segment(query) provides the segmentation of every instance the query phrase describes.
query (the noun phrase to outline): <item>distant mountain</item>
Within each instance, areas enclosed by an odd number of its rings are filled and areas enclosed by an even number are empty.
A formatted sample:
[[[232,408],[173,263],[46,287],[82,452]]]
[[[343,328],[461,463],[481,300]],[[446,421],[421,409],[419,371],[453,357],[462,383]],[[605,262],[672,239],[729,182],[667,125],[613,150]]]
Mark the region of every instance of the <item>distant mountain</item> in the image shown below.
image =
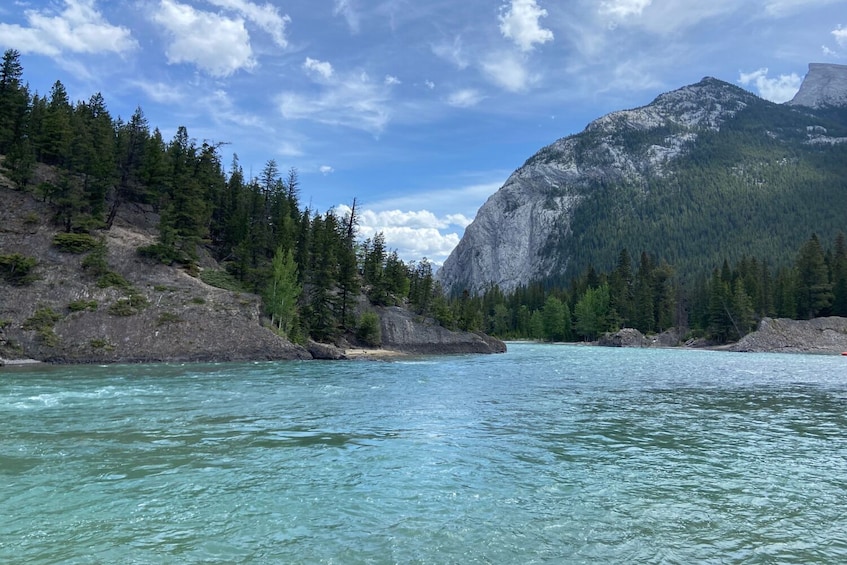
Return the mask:
[[[634,255],[644,250],[673,264],[682,278],[703,275],[726,260],[749,255],[785,264],[813,231],[829,242],[839,230],[847,230],[847,66],[813,64],[796,97],[788,105],[773,104],[729,83],[710,78],[659,96],[648,106],[611,113],[589,124],[583,132],[561,139],[537,152],[485,203],[438,274],[446,290],[477,292],[495,283],[507,291],[532,281],[557,280],[564,283],[590,266],[610,270],[624,247]]]

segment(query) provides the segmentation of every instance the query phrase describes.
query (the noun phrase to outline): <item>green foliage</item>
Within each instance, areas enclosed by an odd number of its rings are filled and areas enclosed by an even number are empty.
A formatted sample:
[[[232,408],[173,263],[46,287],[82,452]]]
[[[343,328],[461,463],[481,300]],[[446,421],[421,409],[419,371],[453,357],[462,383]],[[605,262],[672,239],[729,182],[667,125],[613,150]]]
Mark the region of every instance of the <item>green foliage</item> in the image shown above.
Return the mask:
[[[107,339],[103,338],[99,338],[90,340],[89,344],[92,348],[97,349],[102,349],[106,351],[113,351],[116,346]]]
[[[205,304],[206,303],[206,299],[198,296],[199,297],[192,297],[191,301],[190,302],[194,304],[201,305]]]
[[[66,253],[79,254],[86,253],[99,247],[101,243],[98,239],[86,233],[59,233],[54,236],[53,241],[53,245],[57,247],[61,251]]]
[[[587,340],[595,340],[600,333],[608,330],[607,320],[609,312],[609,288],[604,284],[597,288],[588,288],[585,293],[575,306],[574,312],[576,333]]]
[[[109,307],[108,311],[110,315],[117,316],[131,316],[137,314],[149,305],[145,296],[138,294],[131,294],[130,296],[119,299]]]
[[[98,278],[97,283],[97,287],[104,288],[112,287],[129,290],[133,287],[123,276],[113,271],[107,271]]]
[[[12,254],[0,255],[0,276],[6,282],[14,286],[23,286],[31,283],[37,278],[32,271],[38,263],[35,258],[22,255],[18,253]]]
[[[298,282],[298,270],[291,250],[284,252],[280,246],[274,256],[271,269],[271,277],[264,294],[264,305],[271,318],[271,324],[281,336],[288,336],[292,330],[297,311],[297,302],[302,289]]]
[[[237,292],[245,292],[246,290],[241,282],[231,274],[224,270],[203,269],[199,274],[200,280],[209,285],[214,287]]]
[[[366,312],[361,315],[356,331],[356,337],[363,343],[372,347],[378,347],[382,345],[381,336],[381,332],[379,316],[374,312]]]
[[[140,247],[136,250],[140,256],[154,260],[163,264],[168,265],[175,263],[188,263],[188,258],[173,246],[162,243],[156,243]]]
[[[41,341],[46,345],[52,347],[58,345],[59,339],[53,329],[56,322],[62,319],[62,315],[56,312],[51,307],[42,306],[37,309],[34,314],[23,323],[23,329],[26,330],[36,331]]]
[[[177,323],[184,322],[184,320],[176,314],[171,312],[162,312],[157,318],[156,325],[160,326],[173,323]]]
[[[68,304],[68,308],[70,312],[89,311],[96,311],[98,307],[98,302],[95,300],[85,300],[82,299],[73,301]]]

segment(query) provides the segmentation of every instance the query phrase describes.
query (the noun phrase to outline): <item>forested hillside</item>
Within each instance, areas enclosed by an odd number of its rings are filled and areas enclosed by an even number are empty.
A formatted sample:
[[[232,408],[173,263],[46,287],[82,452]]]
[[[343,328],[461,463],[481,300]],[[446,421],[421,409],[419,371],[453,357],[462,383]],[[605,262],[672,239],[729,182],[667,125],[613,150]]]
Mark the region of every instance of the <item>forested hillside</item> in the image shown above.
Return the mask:
[[[178,266],[216,287],[261,294],[268,320],[280,335],[301,342],[308,338],[328,342],[345,333],[359,337],[363,343],[379,344],[379,323],[374,315],[355,309],[363,292],[374,305],[403,305],[422,315],[435,315],[448,326],[454,325],[448,304],[433,279],[432,266],[425,260],[407,265],[386,247],[382,234],[360,243],[357,239],[356,202],[351,203],[353,212],[342,217],[331,210],[322,212],[302,206],[296,170],[284,173],[272,158],[255,179],[246,177],[235,154],[225,168],[220,143],[191,139],[187,127],[180,127],[173,138],[165,141],[159,129],[148,124],[141,107],[134,110],[127,121],[111,114],[101,93],[94,94],[86,101],[71,102],[61,81],[56,81],[46,96],[31,92],[23,77],[23,68],[18,51],[6,50],[0,72],[0,154],[4,174],[18,190],[34,194],[50,212],[51,223],[64,234],[57,235],[54,244],[68,252],[86,254],[84,264],[101,285],[121,284],[105,263],[101,235],[111,229],[118,214],[127,206],[141,206],[158,218],[156,242],[138,248],[138,254],[152,262]],[[0,284],[28,285],[36,259],[0,249]],[[200,268],[203,254],[209,254],[222,269]],[[48,165],[49,174],[36,175],[36,171]]]
[[[559,258],[561,272],[566,262],[572,276],[591,266],[612,269],[622,248],[645,250],[673,264],[681,278],[688,280],[700,278],[725,259],[738,262],[743,256],[767,258],[773,268],[791,265],[798,247],[815,231],[824,241],[832,241],[845,226],[847,215],[847,143],[836,141],[847,139],[847,109],[832,108],[824,112],[775,104],[756,98],[718,129],[698,130],[696,140],[681,155],[670,161],[660,175],[645,175],[633,182],[604,182],[585,190],[568,226],[572,237],[551,236],[546,251]],[[624,150],[636,153],[649,146],[641,132],[622,129],[616,141]],[[657,142],[670,132],[653,132]],[[590,136],[581,142],[592,144]]]

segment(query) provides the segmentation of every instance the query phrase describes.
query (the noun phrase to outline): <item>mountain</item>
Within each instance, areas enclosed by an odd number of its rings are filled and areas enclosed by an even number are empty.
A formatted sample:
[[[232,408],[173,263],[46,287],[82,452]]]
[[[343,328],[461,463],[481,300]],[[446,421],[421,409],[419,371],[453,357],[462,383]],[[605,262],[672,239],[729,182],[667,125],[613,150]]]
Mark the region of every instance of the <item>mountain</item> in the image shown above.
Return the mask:
[[[773,104],[729,83],[707,77],[697,83],[661,95],[645,107],[614,112],[589,124],[583,132],[560,139],[536,153],[485,203],[438,274],[444,288],[455,293],[466,289],[476,293],[495,283],[505,292],[533,281],[566,281],[588,268],[611,269],[623,248],[635,254],[645,251],[671,263],[683,279],[703,275],[726,260],[752,255],[784,264],[812,231],[829,240],[847,225],[847,67],[835,65],[812,65],[797,96],[790,104]]]

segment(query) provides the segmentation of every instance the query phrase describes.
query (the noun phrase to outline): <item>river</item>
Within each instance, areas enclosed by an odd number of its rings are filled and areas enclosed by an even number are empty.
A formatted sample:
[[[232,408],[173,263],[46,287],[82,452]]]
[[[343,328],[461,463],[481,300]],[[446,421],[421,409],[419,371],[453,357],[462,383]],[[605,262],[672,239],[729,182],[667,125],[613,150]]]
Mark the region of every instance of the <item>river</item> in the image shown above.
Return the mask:
[[[154,563],[802,563],[847,562],[847,359],[841,357],[512,344],[505,355],[407,358],[391,361],[33,367],[0,370],[0,563]]]

